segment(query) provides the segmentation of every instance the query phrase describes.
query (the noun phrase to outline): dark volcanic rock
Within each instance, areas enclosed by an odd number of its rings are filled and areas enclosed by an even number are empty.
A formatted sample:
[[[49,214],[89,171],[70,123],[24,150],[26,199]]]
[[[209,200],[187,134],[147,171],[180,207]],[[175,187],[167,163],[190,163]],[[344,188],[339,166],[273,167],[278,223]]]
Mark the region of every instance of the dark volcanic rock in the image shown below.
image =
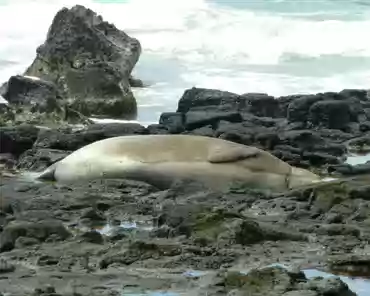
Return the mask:
[[[52,164],[62,159],[71,153],[71,151],[58,150],[54,149],[46,149],[40,148],[36,149],[34,148],[24,152],[24,153],[20,155],[17,165],[17,168],[29,170],[34,171],[40,171],[46,168]]]
[[[259,117],[270,117],[272,118],[285,117],[284,112],[280,108],[278,100],[272,96],[266,94],[256,93],[248,93],[242,95],[243,108],[242,109],[255,115]]]
[[[370,185],[363,185],[365,186],[360,186],[355,188],[350,191],[350,197],[353,199],[357,199],[357,198],[366,200],[370,200]]]
[[[14,272],[16,268],[15,267],[14,265],[9,262],[5,260],[0,258],[0,274],[8,273],[13,272]]]
[[[3,97],[12,105],[22,105],[31,106],[31,111],[46,112],[48,113],[56,111],[61,111],[61,102],[62,98],[56,86],[51,82],[42,80],[38,78],[31,78],[31,77],[16,75],[18,76],[11,76],[9,80],[5,85],[3,89]]]
[[[261,269],[254,269],[245,274],[238,272],[226,272],[221,281],[220,285],[225,287],[227,291],[234,291],[236,295],[261,296],[321,296],[325,295],[340,296],[355,296],[356,294],[351,291],[345,283],[338,278],[319,278],[307,279],[303,272],[288,271],[280,267],[266,267]]]
[[[54,265],[58,264],[59,260],[60,259],[52,256],[46,255],[42,256],[40,256],[37,261],[37,265],[39,266]]]
[[[104,221],[106,220],[103,214],[97,210],[93,208],[86,208],[81,215],[81,219],[86,219],[86,218],[96,222]]]
[[[370,174],[370,162],[368,162],[364,164],[352,165],[348,164],[344,164],[332,165],[328,167],[328,172],[331,173],[335,172],[345,176],[356,175],[366,174]]]
[[[359,153],[366,153],[370,152],[370,134],[368,133],[360,137],[358,137],[351,139],[345,143],[349,146],[349,150],[352,152]]]
[[[218,124],[221,120],[228,122],[242,122],[243,119],[240,113],[236,112],[214,112],[194,111],[190,111],[186,113],[185,120],[186,130],[191,130],[195,129],[209,125],[216,128]]]
[[[340,163],[340,160],[336,157],[326,153],[314,152],[304,152],[303,154],[303,158],[304,160],[308,160],[311,165],[314,166],[319,166],[327,164],[336,164]]]
[[[99,264],[102,269],[106,268],[113,263],[117,263],[125,265],[129,265],[139,260],[148,259],[153,257],[162,256],[176,256],[182,253],[182,247],[177,244],[171,243],[167,243],[166,241],[162,241],[160,239],[149,242],[138,240],[132,243],[129,247],[127,251],[113,255],[107,256],[101,260]]]
[[[133,123],[112,123],[110,124],[93,124],[81,130],[76,131],[54,130],[47,130],[40,132],[35,145],[36,148],[45,148],[61,150],[72,151],[76,150],[90,143],[112,137],[130,135],[134,135],[147,134],[147,129],[139,124]]]
[[[137,108],[136,101],[130,89],[129,80],[131,72],[139,58],[141,51],[141,46],[138,40],[117,29],[114,25],[106,22],[93,11],[80,5],[76,5],[70,9],[63,8],[56,14],[50,27],[45,41],[37,50],[37,57],[26,71],[26,75],[35,76],[55,83],[62,92],[63,96],[74,100],[71,106],[85,115],[132,118],[136,116]]]
[[[3,126],[5,126],[14,121],[15,117],[14,111],[9,104],[2,102],[0,102],[0,127]],[[0,100],[2,98],[1,94],[0,96]]]
[[[26,237],[39,239],[40,241],[44,241],[48,238],[53,235],[57,236],[59,239],[63,240],[69,237],[70,233],[66,229],[59,221],[51,221],[31,222],[13,222],[9,224],[5,227],[3,231],[0,235],[0,252],[8,251],[13,249],[16,241],[20,237]]]
[[[177,112],[164,112],[166,113],[162,113],[159,120],[159,124],[164,126],[171,133],[180,133],[184,131],[185,129],[184,125],[185,121],[185,117],[183,113]]]
[[[85,242],[87,242],[95,244],[103,244],[104,242],[104,240],[101,234],[98,232],[94,230],[92,230],[87,232],[86,232],[79,235],[79,239]]]
[[[304,235],[296,232],[283,230],[279,230],[270,226],[268,227],[261,225],[257,222],[252,220],[245,219],[242,221],[238,221],[235,227],[235,242],[243,245],[247,245],[259,243],[263,241],[268,241],[289,240],[293,241],[306,240]]]
[[[310,107],[315,103],[322,100],[322,97],[314,95],[302,95],[302,96],[295,98],[292,101],[288,106],[287,111],[287,119],[291,122],[300,122],[308,120],[309,110]]]
[[[333,129],[345,129],[347,130],[351,128],[351,123],[356,123],[361,119],[365,118],[363,105],[363,101],[369,100],[359,89],[359,92],[347,90],[344,90],[340,92],[330,92],[306,95],[295,96],[288,105],[287,110],[287,119],[291,122],[302,122],[307,127],[317,126],[330,128]]]
[[[185,91],[178,103],[178,107],[176,112],[163,113],[158,124],[148,127],[149,134],[187,134],[216,137],[246,145],[256,146],[271,152],[279,158],[293,165],[306,168],[340,164],[343,156],[347,153],[347,145],[356,138],[367,137],[363,134],[367,129],[368,120],[365,108],[370,108],[370,99],[366,90],[344,90],[340,92],[331,92],[303,95],[294,95],[276,98],[263,93],[248,93],[240,95],[225,91],[193,87]],[[283,150],[282,147],[290,147]]]
[[[19,125],[21,126],[7,127],[0,127],[0,153],[10,153],[17,157],[25,151],[31,148],[36,140],[39,132],[39,130],[37,127],[30,125]]]
[[[3,167],[9,169],[13,168],[16,163],[16,158],[10,153],[0,153],[0,167]]]
[[[31,123],[36,124],[40,123],[44,124],[55,123],[80,123],[87,124],[91,121],[79,112],[69,107],[67,102],[61,95],[56,85],[52,82],[35,77],[23,76],[17,75],[10,78],[8,82],[3,85],[0,89],[4,97],[9,103],[6,110],[0,111],[1,116],[0,120],[9,126],[9,122],[17,123]]]
[[[197,88],[193,87],[193,88],[186,90],[183,95],[180,99],[178,103],[178,107],[177,112],[185,113],[191,110],[194,111],[200,110],[217,111],[235,111],[239,109],[240,96],[236,94],[230,92],[211,89]]]
[[[309,110],[309,119],[314,125],[319,126],[323,126],[332,129],[341,129],[346,128],[351,121],[358,121],[357,114],[351,114],[350,102],[334,100],[326,100],[317,102],[312,105]]]
[[[146,86],[142,80],[134,77],[131,74],[128,80],[131,87],[141,88]]]
[[[171,130],[169,130],[173,127],[168,127],[162,124],[150,124],[152,125],[148,125],[147,128],[149,134],[171,134]],[[172,123],[169,124],[172,125]]]

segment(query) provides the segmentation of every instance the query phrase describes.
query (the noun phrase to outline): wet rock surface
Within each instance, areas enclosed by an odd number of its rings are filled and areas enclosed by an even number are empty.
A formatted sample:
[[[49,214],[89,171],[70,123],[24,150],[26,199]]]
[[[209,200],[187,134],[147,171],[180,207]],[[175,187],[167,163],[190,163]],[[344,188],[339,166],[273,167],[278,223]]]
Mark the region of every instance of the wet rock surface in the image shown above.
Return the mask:
[[[370,179],[361,176],[332,184],[318,184],[276,195],[239,188],[232,188],[227,192],[212,192],[201,184],[185,182],[163,191],[144,183],[124,180],[109,180],[80,183],[69,186],[47,183],[35,183],[12,177],[3,177],[0,184],[2,217],[0,237],[0,291],[20,295],[34,295],[35,291],[56,290],[54,294],[69,295],[73,291],[81,295],[91,295],[92,291],[110,295],[117,293],[140,293],[144,290],[150,291],[191,292],[197,295],[287,295],[355,295],[345,283],[335,278],[316,279],[306,278],[302,270],[313,266],[340,275],[346,272],[365,277],[366,273],[369,234],[367,222],[370,218],[370,198],[357,192],[361,184],[366,187]],[[287,265],[290,269],[267,267],[275,262]]]
[[[92,122],[89,119],[76,110],[72,109],[58,87],[51,81],[45,80],[38,77],[16,75],[11,77],[0,89],[0,94],[7,100],[8,104],[6,109],[0,110],[0,125],[28,124],[59,125],[73,124],[77,123],[82,124],[88,124]]]

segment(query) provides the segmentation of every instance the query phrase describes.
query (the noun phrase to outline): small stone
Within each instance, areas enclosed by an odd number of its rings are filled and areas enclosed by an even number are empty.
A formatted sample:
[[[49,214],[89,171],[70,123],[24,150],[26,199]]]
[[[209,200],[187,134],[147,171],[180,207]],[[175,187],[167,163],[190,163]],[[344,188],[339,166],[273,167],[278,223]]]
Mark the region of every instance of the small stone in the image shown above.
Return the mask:
[[[40,242],[39,240],[35,238],[25,237],[18,237],[15,243],[15,247],[17,248],[21,248],[25,247],[39,244]]]
[[[37,265],[41,266],[50,265],[57,265],[59,263],[59,259],[48,255],[43,255],[45,256],[40,256],[37,261]]]
[[[0,274],[14,272],[15,270],[15,266],[4,259],[0,259]]]
[[[104,221],[106,220],[103,214],[96,210],[92,208],[88,208],[84,210],[81,216],[82,219],[90,219],[94,221]]]
[[[94,230],[90,231],[88,231],[80,235],[80,239],[81,239],[85,242],[87,242],[97,244],[103,244],[104,242],[103,236],[98,232]]]

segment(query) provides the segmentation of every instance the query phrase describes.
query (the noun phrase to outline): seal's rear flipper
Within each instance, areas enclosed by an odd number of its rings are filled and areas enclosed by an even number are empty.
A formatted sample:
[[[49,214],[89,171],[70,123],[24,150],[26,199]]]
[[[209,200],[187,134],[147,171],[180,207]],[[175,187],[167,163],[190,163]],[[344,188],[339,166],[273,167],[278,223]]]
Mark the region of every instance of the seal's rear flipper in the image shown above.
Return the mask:
[[[55,171],[56,163],[53,164],[47,168],[42,172],[37,175],[35,179],[37,180],[44,181],[56,181],[55,176]]]
[[[211,163],[221,163],[234,162],[247,159],[250,158],[257,157],[260,152],[260,150],[254,147],[246,147],[241,148],[237,147],[237,148],[222,149],[218,150],[218,149],[211,151],[208,157],[208,161]]]

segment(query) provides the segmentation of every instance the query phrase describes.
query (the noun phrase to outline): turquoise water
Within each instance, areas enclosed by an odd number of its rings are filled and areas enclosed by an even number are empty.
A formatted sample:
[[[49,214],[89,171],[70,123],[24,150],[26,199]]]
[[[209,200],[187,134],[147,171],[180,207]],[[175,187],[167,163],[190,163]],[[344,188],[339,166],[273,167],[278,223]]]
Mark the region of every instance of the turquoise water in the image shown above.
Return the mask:
[[[254,92],[266,92],[276,96],[280,95],[326,91],[338,91],[344,88],[368,88],[370,72],[370,40],[367,35],[370,30],[370,1],[300,0],[247,0],[243,1],[209,0],[81,0],[77,2],[95,10],[108,21],[140,40],[144,51],[133,73],[151,85],[148,89],[135,90],[139,106],[139,121],[145,124],[158,121],[159,113],[176,109],[178,100],[185,89],[193,86],[223,89],[237,93]],[[21,73],[33,60],[37,46],[44,42],[47,31],[56,12],[63,6],[70,7],[77,3],[71,0],[0,0],[0,81],[4,81],[11,75]]]
[[[363,155],[358,155],[354,154],[347,157],[346,162],[347,163],[351,165],[366,164],[364,163],[370,162],[370,152],[369,154]]]
[[[370,294],[370,279],[366,278],[354,277],[343,276],[339,276],[339,277],[343,282],[347,284],[350,289],[358,295],[356,296],[369,296]],[[331,277],[335,277],[336,275],[330,273],[324,272],[314,269],[306,269],[308,270],[304,270],[304,272],[307,278],[320,277],[326,278]]]

